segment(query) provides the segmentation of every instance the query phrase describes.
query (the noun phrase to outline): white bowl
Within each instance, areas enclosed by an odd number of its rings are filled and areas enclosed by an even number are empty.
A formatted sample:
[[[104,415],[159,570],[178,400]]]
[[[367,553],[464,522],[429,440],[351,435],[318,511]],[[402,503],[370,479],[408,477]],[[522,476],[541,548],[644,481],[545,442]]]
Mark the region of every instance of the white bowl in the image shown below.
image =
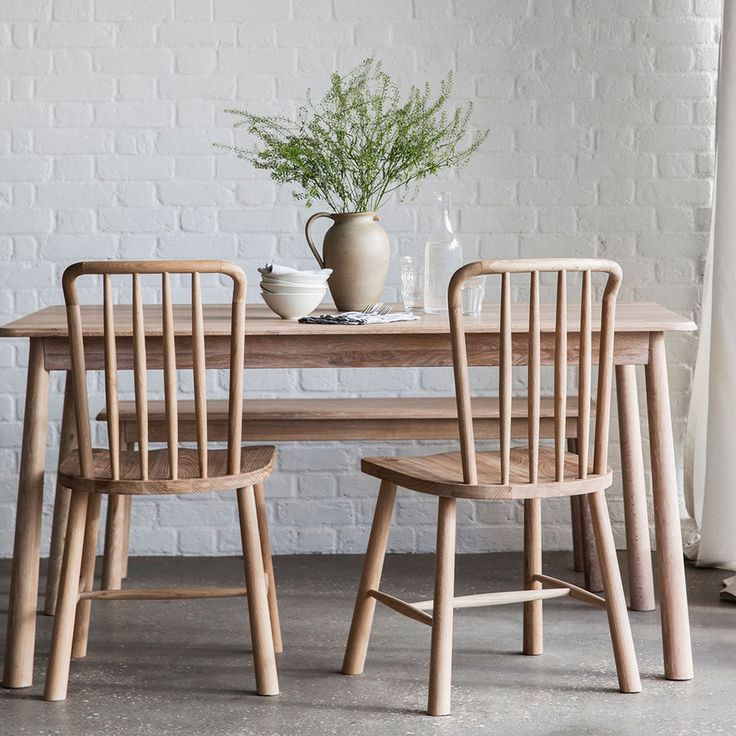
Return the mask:
[[[287,283],[297,285],[307,285],[322,284],[326,283],[327,279],[330,275],[302,273],[291,273],[280,276],[276,276],[272,274],[262,274],[262,281],[274,283]]]
[[[311,313],[320,304],[325,292],[318,292],[306,295],[304,294],[276,294],[262,291],[261,296],[270,309],[283,319],[288,320],[296,320]]]
[[[295,296],[310,298],[319,294],[322,298],[327,292],[326,288],[322,288],[314,290],[296,292],[287,290],[283,288],[276,288],[270,289],[262,286],[261,289],[261,293],[267,293],[272,295]]]
[[[317,291],[325,292],[326,284],[302,285],[301,284],[295,285],[286,283],[274,282],[266,282],[262,281],[260,285],[263,290],[271,292],[303,294],[313,293]]]

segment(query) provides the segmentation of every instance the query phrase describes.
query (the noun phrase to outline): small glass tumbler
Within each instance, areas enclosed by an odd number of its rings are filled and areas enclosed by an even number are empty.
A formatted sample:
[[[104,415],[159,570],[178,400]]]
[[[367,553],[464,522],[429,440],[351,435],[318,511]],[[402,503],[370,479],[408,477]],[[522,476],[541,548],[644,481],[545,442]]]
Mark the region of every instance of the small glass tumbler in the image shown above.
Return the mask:
[[[466,280],[463,285],[461,294],[463,315],[475,317],[480,317],[485,295],[485,290],[486,276],[478,276]]]
[[[411,313],[416,310],[420,310],[422,306],[422,289],[423,283],[421,270],[416,260],[409,256],[405,256],[400,259],[401,287],[401,293],[405,311]]]

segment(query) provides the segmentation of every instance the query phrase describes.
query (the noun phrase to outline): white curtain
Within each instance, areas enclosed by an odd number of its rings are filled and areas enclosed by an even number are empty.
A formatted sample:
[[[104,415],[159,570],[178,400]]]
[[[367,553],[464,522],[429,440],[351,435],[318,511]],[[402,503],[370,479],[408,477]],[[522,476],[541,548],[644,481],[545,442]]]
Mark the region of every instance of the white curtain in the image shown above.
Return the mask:
[[[687,553],[698,565],[736,570],[736,2],[724,2],[718,81],[716,136],[716,169],[711,233],[705,273],[701,323],[685,450],[685,498],[691,521]],[[723,597],[736,599],[736,576],[724,581]]]

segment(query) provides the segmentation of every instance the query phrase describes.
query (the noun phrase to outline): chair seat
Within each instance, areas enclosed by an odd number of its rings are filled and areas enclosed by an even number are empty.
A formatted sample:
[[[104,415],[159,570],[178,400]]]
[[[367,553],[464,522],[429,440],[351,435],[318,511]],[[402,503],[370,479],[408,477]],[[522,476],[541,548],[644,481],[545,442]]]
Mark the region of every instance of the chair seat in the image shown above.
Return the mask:
[[[564,482],[555,481],[555,453],[552,447],[540,445],[538,483],[528,483],[529,474],[528,451],[525,446],[511,448],[509,484],[500,484],[501,461],[499,452],[482,452],[477,454],[478,484],[470,485],[463,483],[461,452],[453,452],[414,457],[376,457],[362,459],[361,469],[367,474],[388,481],[407,489],[440,496],[475,499],[500,500],[567,496],[591,493],[608,488],[612,482],[612,469],[607,466],[606,473],[596,475],[590,470],[586,479],[580,479],[578,471],[578,455],[565,453]]]
[[[168,450],[164,449],[149,451],[149,480],[140,480],[139,452],[120,452],[120,480],[111,480],[110,456],[108,449],[93,449],[93,478],[83,478],[79,471],[79,454],[76,450],[69,454],[60,465],[59,482],[65,487],[86,492],[153,495],[158,494],[179,494],[231,490],[260,484],[271,475],[277,452],[273,446],[251,446],[242,448],[239,474],[227,474],[228,450],[209,450],[208,455],[208,478],[198,478],[200,472],[197,449],[178,448],[178,479],[170,480]]]

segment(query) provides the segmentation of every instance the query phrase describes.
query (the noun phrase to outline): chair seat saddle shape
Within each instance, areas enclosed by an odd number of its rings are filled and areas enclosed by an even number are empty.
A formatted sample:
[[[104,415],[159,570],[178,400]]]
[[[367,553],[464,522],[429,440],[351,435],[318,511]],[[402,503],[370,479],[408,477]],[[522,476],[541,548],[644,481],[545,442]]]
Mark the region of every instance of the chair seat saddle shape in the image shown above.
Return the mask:
[[[523,654],[542,654],[542,600],[570,596],[607,612],[620,691],[629,693],[640,692],[641,685],[604,491],[612,484],[612,472],[607,463],[616,297],[621,283],[621,268],[611,261],[588,259],[476,261],[461,268],[451,278],[448,294],[460,451],[413,457],[373,457],[362,460],[362,471],[381,481],[342,668],[343,674],[354,675],[363,672],[376,602],[432,629],[427,713],[437,716],[450,713],[453,621],[453,609],[523,603]],[[458,499],[489,500],[522,500],[524,508],[523,590],[454,596],[456,509]],[[481,276],[501,276],[500,325],[497,341],[499,380],[499,451],[479,452],[475,444],[475,407],[471,398],[460,292],[466,279]],[[432,600],[408,603],[379,588],[390,526],[398,487],[439,497],[434,592]],[[562,496],[585,498],[590,509],[596,549],[600,563],[604,598],[542,572],[541,499]],[[540,274],[556,275],[556,314],[553,355],[542,355],[539,318]],[[527,346],[511,338],[511,274],[529,274],[529,325]],[[554,445],[540,445],[542,362],[554,363]],[[519,419],[520,398],[512,397],[513,369],[527,369],[526,445],[511,446],[522,438],[512,430],[512,419]],[[582,275],[579,331],[568,337],[567,273]],[[578,388],[574,453],[567,450],[568,371],[577,368]],[[594,343],[592,327],[592,273],[607,274],[601,307],[600,329]],[[594,437],[590,436],[593,356],[598,362]],[[577,343],[568,351],[568,338]]]
[[[398,457],[394,456],[365,458],[360,462],[363,473],[394,483],[402,488],[440,496],[471,499],[506,500],[570,496],[590,493],[608,488],[612,482],[612,472],[609,466],[604,474],[593,474],[591,465],[589,474],[583,479],[579,474],[579,456],[566,452],[564,456],[565,482],[556,481],[555,449],[546,445],[539,448],[538,478],[536,483],[529,483],[528,447],[521,446],[510,449],[509,483],[500,484],[501,452],[483,452],[476,455],[478,483],[466,485],[463,481],[462,458],[460,451],[413,457]]]
[[[73,394],[78,448],[60,460],[60,484],[70,495],[60,580],[44,696],[47,701],[66,700],[71,658],[86,656],[92,602],[111,600],[168,600],[247,596],[257,694],[276,695],[279,691],[275,654],[282,649],[268,534],[263,484],[272,473],[276,450],[271,446],[242,447],[242,425],[246,278],[241,268],[219,261],[93,261],[75,264],[65,270],[62,281],[67,311]],[[233,503],[233,517],[239,519],[242,542],[245,586],[224,588],[172,588],[109,590],[94,590],[95,560],[102,493],[108,495],[108,507],[128,501],[131,495],[183,494],[235,490],[237,509]],[[229,372],[226,449],[210,449],[207,421],[207,382],[201,284],[201,274],[231,282]],[[108,448],[93,448],[85,355],[84,328],[76,283],[80,277],[102,277],[104,324],[104,385]],[[120,430],[118,353],[115,320],[122,308],[113,306],[113,276],[132,285],[133,378],[135,398],[136,451]],[[185,365],[192,366],[196,449],[180,446],[178,402],[179,370],[176,358],[187,350]],[[163,372],[166,429],[162,449],[149,449],[148,368]],[[183,282],[191,278],[191,333],[175,330],[172,279]],[[146,332],[144,301],[142,278],[156,277],[161,290],[161,329]]]
[[[271,475],[277,452],[273,446],[242,447],[239,473],[227,474],[228,450],[207,450],[208,475],[203,478],[200,472],[198,450],[179,447],[176,480],[172,480],[172,475],[169,465],[169,454],[165,448],[148,452],[149,478],[143,481],[140,476],[140,456],[138,452],[121,452],[119,456],[119,467],[118,478],[113,480],[109,451],[105,449],[92,449],[93,478],[85,478],[79,474],[79,452],[74,450],[60,464],[60,481],[64,487],[87,492],[152,495],[167,494],[201,493],[232,490],[261,484]]]

